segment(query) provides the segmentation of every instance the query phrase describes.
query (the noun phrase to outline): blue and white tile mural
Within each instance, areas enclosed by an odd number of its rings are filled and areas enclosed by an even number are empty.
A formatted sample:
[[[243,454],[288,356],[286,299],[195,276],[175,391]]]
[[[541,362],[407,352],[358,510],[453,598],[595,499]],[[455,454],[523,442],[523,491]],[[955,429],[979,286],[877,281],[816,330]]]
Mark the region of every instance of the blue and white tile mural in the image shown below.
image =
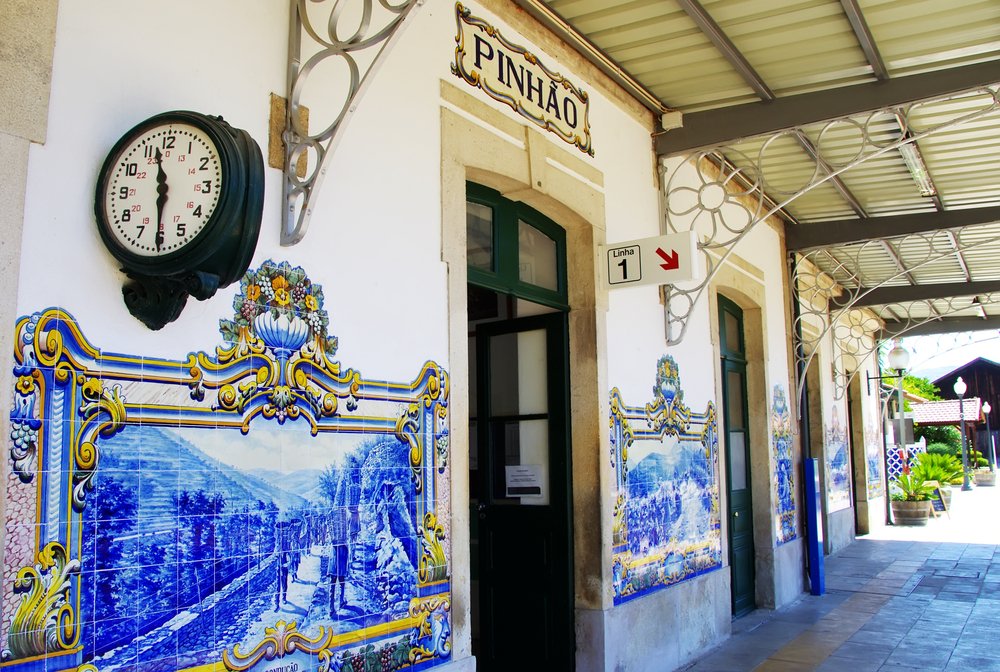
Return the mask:
[[[618,604],[722,566],[716,409],[710,401],[704,413],[696,413],[684,404],[678,366],[671,356],[664,356],[658,362],[652,401],[642,406],[627,406],[616,387],[611,392],[611,458],[617,481],[617,495],[613,525],[613,561],[614,603]]]
[[[774,493],[776,538],[779,545],[794,540],[797,536],[797,529],[791,425],[789,410],[785,389],[780,385],[775,385],[773,391],[771,418],[771,428],[775,474],[773,480]]]
[[[224,343],[211,354],[196,351],[181,362],[102,352],[89,344],[70,315],[54,308],[21,319],[17,325],[14,406],[6,483],[5,556],[1,638],[4,669],[31,671],[313,670],[347,672],[429,667],[450,658],[451,632],[447,513],[448,489],[448,377],[431,361],[408,383],[373,381],[331,359],[336,351],[320,287],[311,283],[302,269],[268,262],[245,275],[232,320],[221,320]]]
[[[846,431],[839,418],[838,408],[834,407],[832,414],[832,424],[825,429],[826,471],[827,503],[829,512],[837,511],[849,507],[851,502],[850,463]]]
[[[885,496],[884,474],[882,446],[874,422],[870,422],[865,426],[864,433],[867,479],[867,490],[868,498],[872,499]]]

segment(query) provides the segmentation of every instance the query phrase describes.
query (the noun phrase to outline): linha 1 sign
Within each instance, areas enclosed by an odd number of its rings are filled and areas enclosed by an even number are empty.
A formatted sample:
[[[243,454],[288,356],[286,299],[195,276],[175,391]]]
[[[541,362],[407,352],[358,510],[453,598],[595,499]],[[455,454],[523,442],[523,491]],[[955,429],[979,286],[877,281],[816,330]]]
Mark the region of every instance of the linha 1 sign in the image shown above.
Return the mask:
[[[701,267],[701,257],[697,251],[697,238],[693,231],[684,232],[606,245],[606,281],[612,289],[624,286],[675,284],[700,278],[703,274]]]
[[[589,125],[589,95],[558,73],[546,67],[535,54],[508,40],[493,26],[482,19],[471,15],[471,10],[456,2],[457,27],[455,61],[451,66],[452,73],[496,100],[510,106],[518,114],[590,155],[594,156]]]

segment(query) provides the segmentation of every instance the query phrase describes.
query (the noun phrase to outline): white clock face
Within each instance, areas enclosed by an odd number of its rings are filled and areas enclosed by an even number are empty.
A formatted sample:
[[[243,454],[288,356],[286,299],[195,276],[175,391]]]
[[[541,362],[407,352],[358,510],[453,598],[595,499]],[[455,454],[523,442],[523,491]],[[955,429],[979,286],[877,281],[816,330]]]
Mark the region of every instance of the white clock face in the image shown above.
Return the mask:
[[[104,196],[104,209],[111,232],[123,248],[139,256],[154,257],[174,253],[195,238],[209,220],[219,201],[222,178],[222,168],[216,145],[206,133],[198,127],[183,123],[169,123],[150,128],[135,137],[115,158]]]

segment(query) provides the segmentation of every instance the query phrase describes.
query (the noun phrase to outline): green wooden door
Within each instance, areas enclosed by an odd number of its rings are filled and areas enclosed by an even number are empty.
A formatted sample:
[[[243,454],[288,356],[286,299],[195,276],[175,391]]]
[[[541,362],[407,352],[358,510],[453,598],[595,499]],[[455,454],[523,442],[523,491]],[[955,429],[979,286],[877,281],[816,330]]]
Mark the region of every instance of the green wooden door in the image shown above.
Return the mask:
[[[723,418],[725,430],[724,442],[726,459],[729,544],[729,559],[731,571],[732,609],[734,617],[747,613],[755,607],[755,565],[748,414],[746,390],[746,361],[742,311],[734,302],[719,296],[721,366],[723,386]]]

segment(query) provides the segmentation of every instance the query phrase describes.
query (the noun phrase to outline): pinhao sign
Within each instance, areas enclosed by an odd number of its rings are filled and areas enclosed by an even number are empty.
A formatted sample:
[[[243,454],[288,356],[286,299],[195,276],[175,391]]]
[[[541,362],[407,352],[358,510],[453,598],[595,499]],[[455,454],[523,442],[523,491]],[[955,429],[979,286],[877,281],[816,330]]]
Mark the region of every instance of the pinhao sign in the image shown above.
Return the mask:
[[[543,65],[536,55],[504,38],[496,28],[482,19],[471,15],[471,10],[456,2],[457,27],[455,61],[451,67],[452,73],[484,92],[492,98],[508,105],[519,114],[542,128],[554,133],[590,156],[594,156],[589,125],[589,95],[561,75]]]

